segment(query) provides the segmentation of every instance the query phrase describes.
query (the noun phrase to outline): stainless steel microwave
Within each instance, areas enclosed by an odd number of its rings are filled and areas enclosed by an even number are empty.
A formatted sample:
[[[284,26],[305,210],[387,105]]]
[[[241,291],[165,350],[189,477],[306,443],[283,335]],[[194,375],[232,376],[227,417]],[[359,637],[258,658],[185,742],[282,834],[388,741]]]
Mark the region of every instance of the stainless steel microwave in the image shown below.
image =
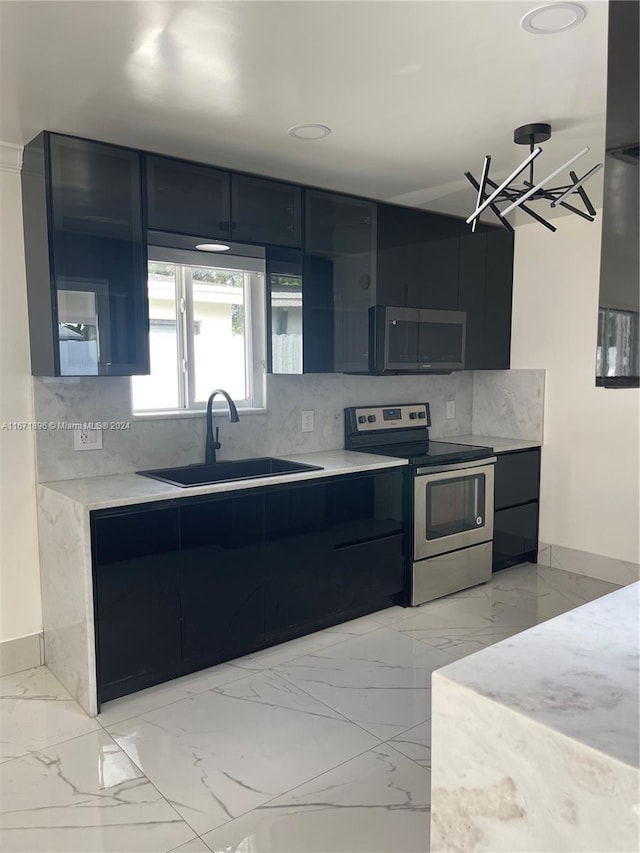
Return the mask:
[[[373,309],[374,315],[376,372],[383,373],[409,372],[414,373],[445,373],[465,368],[466,312],[387,306],[377,306]]]

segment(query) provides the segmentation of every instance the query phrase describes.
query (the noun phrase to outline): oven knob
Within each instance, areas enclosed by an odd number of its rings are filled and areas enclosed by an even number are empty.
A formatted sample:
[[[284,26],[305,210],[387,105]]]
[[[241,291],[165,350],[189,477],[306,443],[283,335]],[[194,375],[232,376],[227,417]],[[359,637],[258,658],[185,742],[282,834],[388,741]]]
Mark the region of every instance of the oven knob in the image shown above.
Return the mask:
[[[418,417],[418,413],[414,411],[412,411],[409,416],[411,420],[419,418]]]
[[[426,414],[424,411],[420,411],[418,414],[418,418],[420,419],[424,419],[426,418]]]
[[[358,416],[358,423],[362,424],[366,423],[367,418],[363,415],[359,415],[361,416]]]
[[[369,423],[375,423],[376,421],[376,416],[374,415],[369,415],[367,419]]]

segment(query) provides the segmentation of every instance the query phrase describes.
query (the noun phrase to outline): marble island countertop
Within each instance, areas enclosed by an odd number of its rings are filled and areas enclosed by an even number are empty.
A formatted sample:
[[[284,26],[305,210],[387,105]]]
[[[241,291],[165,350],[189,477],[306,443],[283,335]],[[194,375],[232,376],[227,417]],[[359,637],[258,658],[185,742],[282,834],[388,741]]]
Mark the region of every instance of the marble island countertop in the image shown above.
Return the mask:
[[[232,491],[382,469],[407,465],[406,459],[388,457],[342,450],[335,450],[301,454],[295,453],[277,457],[307,464],[321,466],[323,470],[314,470],[182,488],[134,473],[126,473],[40,483],[38,489],[54,493],[73,502],[88,511],[100,509]]]
[[[546,850],[637,851],[640,836],[638,799],[640,786],[639,681],[640,583],[635,583],[548,621],[433,673],[432,853],[457,850],[480,851]]]

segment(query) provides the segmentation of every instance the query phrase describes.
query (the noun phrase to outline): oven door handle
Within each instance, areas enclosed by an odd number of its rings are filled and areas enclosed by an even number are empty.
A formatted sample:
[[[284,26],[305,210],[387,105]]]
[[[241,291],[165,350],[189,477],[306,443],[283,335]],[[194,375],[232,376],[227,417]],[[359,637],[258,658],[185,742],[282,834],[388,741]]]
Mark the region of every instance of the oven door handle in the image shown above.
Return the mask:
[[[426,466],[418,467],[415,472],[416,476],[426,475],[444,472],[462,470],[494,464],[498,461],[496,456],[491,457],[446,465],[438,466]]]

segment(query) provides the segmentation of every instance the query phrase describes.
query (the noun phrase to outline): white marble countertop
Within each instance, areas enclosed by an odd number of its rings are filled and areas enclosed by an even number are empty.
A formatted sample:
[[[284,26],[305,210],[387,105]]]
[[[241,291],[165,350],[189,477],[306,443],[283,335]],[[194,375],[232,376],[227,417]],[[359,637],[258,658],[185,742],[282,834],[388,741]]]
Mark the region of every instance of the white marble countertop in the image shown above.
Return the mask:
[[[640,654],[640,583],[635,583],[550,620],[434,672],[434,682],[443,679],[457,684],[575,742],[580,743],[633,768],[640,768],[640,695],[638,671]]]
[[[128,473],[48,482],[39,484],[40,488],[45,489],[70,500],[89,511],[99,509],[246,489],[375,470],[406,465],[408,460],[342,450],[334,450],[302,454],[289,454],[278,458],[319,466],[323,469],[207,485],[182,488],[133,473]]]
[[[449,436],[436,439],[439,441],[447,441],[470,445],[491,447],[496,454],[525,449],[541,447],[542,443],[541,441],[470,434],[465,435]]]

